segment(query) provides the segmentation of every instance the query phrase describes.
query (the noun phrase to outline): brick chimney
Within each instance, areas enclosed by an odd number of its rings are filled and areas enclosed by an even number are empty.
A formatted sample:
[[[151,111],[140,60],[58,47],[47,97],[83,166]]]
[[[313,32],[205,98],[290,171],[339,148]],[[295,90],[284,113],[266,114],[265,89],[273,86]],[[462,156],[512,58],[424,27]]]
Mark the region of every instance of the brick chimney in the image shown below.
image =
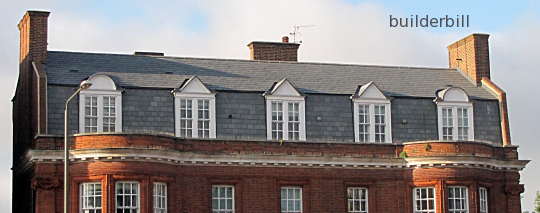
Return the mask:
[[[286,36],[282,37],[282,42],[273,42],[253,41],[247,45],[250,49],[250,60],[259,60],[280,61],[298,61],[297,56],[297,52],[300,44],[296,43],[289,43],[289,38]]]
[[[47,23],[49,12],[41,11],[27,11],[19,23],[18,26],[20,33],[20,64],[24,61],[33,61],[39,64],[43,63],[47,56]]]
[[[462,71],[474,81],[479,85],[483,77],[490,78],[490,73],[489,50],[488,40],[489,36],[488,34],[472,34],[448,46],[449,60],[449,68],[456,68]]]

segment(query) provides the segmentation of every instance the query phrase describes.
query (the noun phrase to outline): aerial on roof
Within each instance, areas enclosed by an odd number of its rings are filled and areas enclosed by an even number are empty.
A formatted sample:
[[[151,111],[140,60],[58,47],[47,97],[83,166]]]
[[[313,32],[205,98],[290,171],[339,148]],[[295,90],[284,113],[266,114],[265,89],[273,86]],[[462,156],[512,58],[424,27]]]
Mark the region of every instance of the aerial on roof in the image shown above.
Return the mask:
[[[49,51],[45,68],[48,84],[63,85],[77,85],[83,80],[96,73],[106,74],[112,78],[120,87],[129,88],[137,87],[171,89],[177,88],[187,79],[196,75],[209,89],[219,91],[241,91],[262,92],[266,91],[276,82],[285,78],[294,83],[302,93],[311,94],[333,94],[352,95],[359,86],[374,81],[387,96],[425,97],[432,98],[436,96],[436,91],[450,86],[463,88],[472,99],[497,99],[484,88],[475,84],[464,75],[456,69],[385,66],[338,64],[249,60],[196,58],[110,54],[71,52]]]

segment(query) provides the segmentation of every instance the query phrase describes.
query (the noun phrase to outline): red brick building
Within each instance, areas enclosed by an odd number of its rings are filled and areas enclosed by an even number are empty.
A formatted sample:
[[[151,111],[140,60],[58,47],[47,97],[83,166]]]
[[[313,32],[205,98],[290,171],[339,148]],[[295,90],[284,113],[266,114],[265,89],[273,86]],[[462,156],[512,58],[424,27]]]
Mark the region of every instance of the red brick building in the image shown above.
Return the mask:
[[[519,173],[529,161],[518,159],[517,145],[511,144],[505,93],[490,80],[488,34],[473,34],[448,46],[450,68],[426,68],[297,62],[297,51],[300,45],[285,38],[280,42],[251,42],[248,46],[251,52],[251,60],[170,57],[160,53],[137,52],[133,55],[52,51],[47,50],[47,12],[28,11],[20,22],[20,70],[16,93],[13,99],[14,151],[13,212],[61,212],[63,203],[63,163],[64,103],[84,79],[93,85],[79,94],[69,105],[70,163],[70,212],[180,212],[251,213],[274,212],[368,212],[439,213],[446,212],[497,213],[521,213],[520,195],[523,191]]]

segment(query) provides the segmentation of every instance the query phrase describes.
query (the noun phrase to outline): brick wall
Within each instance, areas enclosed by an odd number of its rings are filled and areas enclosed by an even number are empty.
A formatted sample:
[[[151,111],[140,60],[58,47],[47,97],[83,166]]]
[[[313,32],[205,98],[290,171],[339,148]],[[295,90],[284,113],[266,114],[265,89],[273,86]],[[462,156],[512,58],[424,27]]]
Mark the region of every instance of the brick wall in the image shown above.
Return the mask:
[[[446,199],[446,187],[454,185],[467,187],[469,192],[469,212],[477,212],[477,186],[487,187],[489,191],[490,212],[499,213],[518,213],[520,209],[519,200],[520,186],[517,182],[520,175],[516,172],[498,172],[487,170],[456,168],[437,169],[433,168],[427,169],[329,169],[295,168],[203,166],[181,166],[144,162],[83,162],[71,164],[72,184],[77,185],[82,182],[97,181],[104,184],[103,207],[113,213],[114,208],[114,182],[122,180],[139,181],[141,188],[141,213],[151,212],[152,203],[151,196],[151,186],[154,181],[166,182],[168,186],[168,204],[169,212],[209,212],[211,205],[211,186],[215,184],[234,185],[236,212],[279,212],[280,186],[299,186],[303,188],[303,202],[304,212],[345,212],[347,204],[346,199],[346,187],[368,187],[370,212],[412,212],[412,188],[419,186],[432,186],[436,188],[438,213],[447,208]],[[61,173],[61,164],[40,163],[36,167],[37,176],[35,179],[38,199],[37,213],[60,211],[62,192],[60,181]],[[72,212],[77,212],[78,202],[78,187],[72,187]]]
[[[479,84],[482,78],[485,77],[490,78],[490,72],[489,49],[488,41],[489,35],[485,34],[472,34],[448,46],[449,60],[449,68],[458,68],[472,79],[475,83]]]
[[[282,61],[297,61],[297,52],[300,44],[295,43],[281,42],[261,42],[255,41],[248,44],[250,51],[250,60],[261,60]]]

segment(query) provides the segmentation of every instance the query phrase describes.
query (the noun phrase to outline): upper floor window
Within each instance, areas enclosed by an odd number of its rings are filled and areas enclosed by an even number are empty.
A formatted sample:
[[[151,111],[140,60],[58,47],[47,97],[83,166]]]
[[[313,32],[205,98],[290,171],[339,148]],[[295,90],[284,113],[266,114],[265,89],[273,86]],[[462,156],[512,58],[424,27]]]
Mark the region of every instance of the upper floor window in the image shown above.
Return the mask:
[[[272,140],[306,140],[305,125],[305,102],[304,97],[294,86],[291,82],[286,79],[283,79],[272,86],[270,90],[265,93],[267,114],[266,112],[267,124],[267,139]]]
[[[92,82],[92,86],[87,89],[80,92],[79,101],[79,133],[105,132],[122,132],[122,96],[121,92],[110,77],[102,74],[96,74],[91,76],[88,80]]]
[[[93,182],[89,183],[81,183],[80,186],[80,212],[85,213],[101,213],[102,211],[102,192],[101,183],[97,182]]]
[[[367,188],[359,187],[348,187],[347,190],[348,209],[348,213],[368,213],[368,190]]]
[[[436,211],[436,203],[435,188],[433,187],[419,187],[413,189],[413,205],[414,213],[435,213]]]
[[[234,186],[228,185],[216,185],[212,186],[212,213],[234,213],[235,211],[234,202]]]
[[[211,92],[202,82],[200,79],[194,76],[187,80],[177,89],[173,90],[175,98],[175,132],[176,136],[190,138],[216,138],[216,124],[215,101],[215,93]]]
[[[115,191],[116,199],[116,213],[139,213],[140,209],[140,191],[138,182],[128,181],[122,181],[116,183]]]
[[[483,187],[479,187],[479,212],[482,213],[488,213],[488,208],[489,210],[488,203],[488,192],[487,188]]]
[[[369,82],[368,84],[360,86],[351,98],[353,101],[353,105],[355,140],[357,142],[392,143],[391,128],[391,106],[390,101],[373,82]]]
[[[153,184],[153,205],[154,213],[167,213],[167,183],[157,182]]]
[[[302,207],[302,188],[300,187],[282,187],[281,190],[281,213],[301,213],[303,208]]]
[[[448,209],[450,213],[468,213],[468,192],[466,187],[460,186],[450,186],[452,187],[448,187]]]
[[[439,140],[454,140],[469,141],[474,140],[473,105],[465,91],[460,88],[452,87],[447,88],[437,92],[437,97],[435,101],[437,105],[439,133]]]

